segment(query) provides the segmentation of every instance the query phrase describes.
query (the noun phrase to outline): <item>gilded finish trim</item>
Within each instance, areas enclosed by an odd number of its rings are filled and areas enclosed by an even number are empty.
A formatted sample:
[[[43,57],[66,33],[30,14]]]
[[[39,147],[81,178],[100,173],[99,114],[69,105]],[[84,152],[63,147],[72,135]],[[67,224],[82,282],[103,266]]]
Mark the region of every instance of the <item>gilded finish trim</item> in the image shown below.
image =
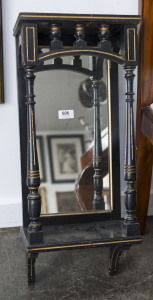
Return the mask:
[[[117,267],[118,258],[121,254],[123,250],[124,249],[120,249],[120,250],[117,254],[115,262],[115,271]]]
[[[23,33],[23,26],[21,29],[21,48],[22,62],[23,66],[25,64],[24,53],[24,46]]]
[[[66,52],[66,50],[58,52],[50,53],[47,54],[42,56],[38,57],[38,60],[43,60],[43,59],[48,57],[49,58],[55,55],[59,55],[58,54],[61,56],[66,53],[81,52],[87,52],[87,53],[89,52],[94,53],[92,52],[96,53],[103,54],[107,55],[111,57],[117,58],[124,62],[125,61],[124,57],[120,55],[114,54],[111,53],[98,50],[82,49],[79,50],[75,49],[72,49],[68,50]]]
[[[92,82],[97,83],[101,82],[99,81],[101,80],[92,80]]]
[[[28,170],[28,173],[39,173],[39,170]]]
[[[34,135],[34,124],[33,115],[33,111],[31,107],[31,115],[32,129],[32,138],[33,152],[34,166],[36,164],[35,151]]]
[[[55,26],[57,27],[52,26],[51,25],[50,30],[59,30],[60,28],[60,26]]]
[[[36,61],[35,45],[35,27],[26,27],[26,50],[27,60],[28,62],[32,62]],[[29,59],[29,55],[28,44],[29,46],[28,39],[28,32],[29,28],[31,30],[33,30],[33,51],[34,57],[31,61],[31,59]]]
[[[120,244],[125,243],[142,242],[142,238],[138,238],[140,239],[126,240],[119,241],[121,240],[118,241],[104,242],[83,244],[71,245],[59,246],[43,247],[27,249],[26,247],[26,250],[27,252],[38,251],[45,250],[60,249],[71,248],[84,247],[88,247],[102,245],[103,245]]]
[[[126,114],[126,122],[125,135],[125,159],[126,161],[127,148],[127,111]]]
[[[94,211],[87,211],[83,212],[71,213],[72,214],[68,213],[62,214],[63,213],[58,214],[60,213],[47,214],[43,214],[39,216],[42,218],[43,217],[49,217],[53,216],[51,217],[60,216],[75,215],[90,214],[99,214],[110,213],[114,210],[112,209],[108,210]]]
[[[114,254],[117,248],[118,248],[118,244],[117,247],[116,245],[111,256],[111,259],[109,261],[109,268],[111,268],[112,263]]]
[[[126,165],[123,167],[128,168],[135,168],[135,165]]]
[[[110,81],[111,83],[110,78],[110,72],[111,64],[110,60],[107,60],[107,64],[108,80],[108,105],[109,113],[108,111],[109,119],[109,151],[110,167],[110,198],[111,208],[113,211],[113,184],[112,179],[113,181],[112,176],[112,129],[111,125],[112,127],[111,120],[111,92]]]
[[[26,68],[25,70],[28,71],[32,71],[33,73],[34,69],[35,68],[31,69],[33,68],[29,69]],[[29,98],[31,95],[28,95]]]
[[[94,162],[102,162],[102,159],[93,159]]]
[[[35,198],[40,198],[40,195],[28,195],[28,199],[29,197],[34,199]],[[29,188],[30,190],[30,187]]]
[[[28,163],[29,155],[29,145],[31,142],[30,138],[29,137],[29,112],[27,108],[27,161]]]
[[[126,181],[124,182],[131,183],[135,183],[135,181]]]
[[[31,179],[38,178],[40,177],[38,176],[27,176],[27,178]],[[29,187],[29,189],[30,189],[30,188]]]
[[[136,61],[136,47],[135,32],[135,28],[128,28],[127,31],[127,41],[128,55],[128,61]],[[130,60],[132,59],[129,59],[130,54],[129,56],[130,47],[129,49],[130,46],[129,43],[130,45],[129,40],[129,32],[133,30],[134,32],[134,59]]]
[[[124,68],[125,71],[134,71],[136,69],[134,68],[132,69],[128,68]],[[132,92],[132,94],[133,94],[133,93]]]
[[[133,16],[134,17],[122,16],[105,16],[83,15],[82,16],[78,15],[46,15],[42,15],[32,14],[34,15],[26,14],[20,14],[18,17],[17,21],[14,28],[14,31],[17,24],[20,20],[21,16],[23,18],[29,18],[27,17],[34,18],[50,18],[57,19],[55,18],[66,19],[72,19],[70,18],[77,19],[89,19],[94,20],[98,19],[103,20],[107,19],[111,20],[138,20],[142,19],[138,16],[139,17]]]
[[[100,31],[105,31],[109,29],[109,26],[107,24],[106,26],[102,26],[100,27]]]
[[[78,30],[83,30],[85,28],[82,26],[78,26],[76,25],[75,29]]]
[[[121,20],[119,19],[132,20],[140,20],[140,17],[128,17],[124,16],[126,17],[116,16],[92,16],[94,15],[90,16],[91,15],[87,16],[73,15],[48,15],[50,16],[42,15],[27,15],[29,14],[25,15],[26,14],[22,15],[23,14],[19,15],[19,19],[21,17],[27,17],[25,18],[29,17],[50,18],[59,18],[63,19],[68,18],[74,18],[79,19],[77,18],[88,19],[86,18],[91,19],[114,19],[112,20],[116,19]]]
[[[133,171],[130,171],[124,170],[125,173],[135,173],[136,171],[137,170]]]
[[[133,150],[133,124],[132,119],[133,121],[132,114],[132,107],[130,108],[131,120],[131,148],[132,160],[133,162],[133,155],[134,157]]]

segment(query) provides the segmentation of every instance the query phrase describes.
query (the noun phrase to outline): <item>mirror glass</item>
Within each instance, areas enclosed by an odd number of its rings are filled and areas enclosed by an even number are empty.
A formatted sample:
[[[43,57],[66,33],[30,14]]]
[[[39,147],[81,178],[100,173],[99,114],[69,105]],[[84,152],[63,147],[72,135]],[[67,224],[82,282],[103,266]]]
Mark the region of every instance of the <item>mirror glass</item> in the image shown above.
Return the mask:
[[[111,129],[109,118],[110,114],[108,87],[108,61],[97,57],[87,56],[83,55],[74,57],[70,56],[45,61],[43,66],[40,66],[36,73],[35,86],[36,103],[35,107],[36,123],[37,146],[39,165],[41,180],[40,191],[42,202],[42,209],[41,214],[68,213],[89,212],[93,211],[93,202],[94,194],[93,177],[95,172],[93,166],[94,128],[94,97],[93,84],[92,80],[95,75],[95,62],[98,61],[98,72],[98,79],[100,80],[99,95],[100,124],[103,166],[102,174],[104,205],[104,210],[110,210],[112,207],[112,195],[111,188],[112,184],[111,171],[111,154],[109,142],[110,131]]]

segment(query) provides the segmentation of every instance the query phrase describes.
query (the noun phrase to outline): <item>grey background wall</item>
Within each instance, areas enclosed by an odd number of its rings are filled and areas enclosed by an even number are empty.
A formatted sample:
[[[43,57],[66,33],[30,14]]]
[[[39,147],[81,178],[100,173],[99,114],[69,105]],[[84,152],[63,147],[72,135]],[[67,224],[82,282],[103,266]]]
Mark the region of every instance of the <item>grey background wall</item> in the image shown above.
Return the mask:
[[[41,1],[35,0],[2,0],[3,12],[3,27],[4,37],[3,41],[4,63],[4,80],[5,104],[0,106],[0,138],[1,142],[0,151],[0,227],[20,226],[22,223],[22,209],[21,186],[20,154],[19,143],[19,132],[18,115],[17,92],[16,66],[15,45],[15,40],[13,36],[13,28],[19,12],[41,12],[64,13],[95,14],[127,14],[134,15],[138,14],[138,0],[133,1],[133,0],[126,1],[118,0],[95,0],[93,5],[93,1],[88,0],[69,1],[71,0],[59,1],[55,1],[45,0]],[[121,146],[120,150],[121,154],[121,179],[123,174],[124,150],[124,135],[125,130],[124,126],[125,116],[125,100],[124,102],[125,85],[122,68],[119,68],[119,76],[121,79],[119,86],[120,96],[120,110]],[[123,196],[124,185],[124,181],[121,180],[121,193]],[[135,92],[136,90],[136,79],[135,81]]]

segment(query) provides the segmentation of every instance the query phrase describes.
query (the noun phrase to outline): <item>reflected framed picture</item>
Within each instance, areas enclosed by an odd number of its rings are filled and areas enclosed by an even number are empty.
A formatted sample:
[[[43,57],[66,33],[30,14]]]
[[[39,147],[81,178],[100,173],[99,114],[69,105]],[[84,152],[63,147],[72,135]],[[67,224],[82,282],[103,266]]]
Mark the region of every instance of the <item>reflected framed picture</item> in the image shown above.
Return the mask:
[[[80,207],[75,194],[73,191],[68,191],[70,192],[65,191],[67,192],[56,192],[57,205],[58,213],[78,212],[81,211]]]
[[[36,136],[37,151],[38,155],[39,168],[40,174],[40,182],[46,182],[45,166],[44,151],[43,137],[41,136]]]
[[[68,136],[61,135],[63,136],[48,136],[48,147],[49,151],[50,163],[52,182],[55,183],[74,182],[76,179],[81,170],[80,159],[81,156],[83,152],[83,136],[81,135],[77,135],[73,136],[67,135]]]
[[[47,214],[48,212],[47,204],[46,193],[46,187],[42,186],[40,186],[39,190],[41,197],[41,214]]]

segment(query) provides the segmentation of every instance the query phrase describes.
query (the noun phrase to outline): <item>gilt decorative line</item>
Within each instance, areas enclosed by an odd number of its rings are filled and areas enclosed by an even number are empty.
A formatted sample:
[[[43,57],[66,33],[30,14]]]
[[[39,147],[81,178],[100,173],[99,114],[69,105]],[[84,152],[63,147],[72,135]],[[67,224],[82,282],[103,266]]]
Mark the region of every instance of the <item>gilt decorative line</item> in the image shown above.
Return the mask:
[[[32,69],[33,68],[30,69],[26,68],[26,71],[29,71],[34,72],[34,68]]]
[[[61,20],[64,19],[89,19],[93,20],[100,19],[98,20],[108,19],[115,20],[113,19],[122,20],[140,20],[140,17],[138,16],[129,16],[131,17],[123,16],[105,16],[83,15],[67,15],[69,14],[63,15],[58,15],[54,14],[56,15],[39,15],[39,18],[46,18],[55,19],[60,18]],[[33,15],[29,14],[20,14],[15,25],[19,22],[20,18],[25,18],[29,17],[38,18],[38,16],[37,14]]]
[[[52,27],[51,25],[50,30],[59,30],[60,28],[60,26],[56,26],[55,28],[54,26]]]
[[[127,112],[126,115],[126,123],[125,136],[125,160],[126,158],[127,144]]]
[[[127,31],[127,41],[128,55],[128,61],[136,61],[136,48],[135,33],[135,28],[128,28]],[[133,37],[134,41],[134,55],[133,59],[130,59],[130,44],[129,37],[130,31],[134,31],[134,39]]]
[[[135,181],[125,181],[128,183],[135,183]]]
[[[36,174],[34,175],[39,174],[39,170],[37,171],[32,171],[30,170],[28,171],[29,175],[34,174],[32,175]]]
[[[109,160],[110,168],[110,197],[111,207],[113,210],[113,188],[112,167],[112,126],[111,119],[112,121],[111,106],[111,80],[110,75],[111,61],[109,60],[107,60],[107,69],[108,83],[107,81],[108,87],[108,112],[109,128],[109,152],[110,162]]]
[[[88,53],[88,52],[100,54],[109,55],[107,56],[116,58],[120,59],[123,63],[125,60],[123,56],[112,53],[106,52],[99,50],[83,49],[78,50],[76,49],[69,49],[71,50],[57,51],[59,52],[49,53],[47,54],[39,57],[38,60],[41,60],[48,57],[48,58],[53,56],[58,55],[60,54],[61,56],[65,54],[66,53],[72,53],[83,52]]]
[[[26,27],[26,45],[27,59],[28,62],[34,62],[36,60],[35,53],[35,27]],[[32,30],[33,32],[33,59],[29,59],[29,53],[28,48],[29,44],[28,37],[28,30]]]
[[[136,171],[137,170],[133,171],[128,171],[126,170],[123,172],[128,173],[135,173]]]
[[[130,166],[127,165],[123,167],[125,168],[123,169],[127,170],[131,170],[135,169],[135,166]]]
[[[111,259],[109,261],[109,268],[110,268],[112,264],[113,258],[115,252],[118,247],[119,246],[115,246],[115,247],[111,256]]]
[[[39,180],[39,176],[27,176],[27,178],[31,179],[38,178]]]
[[[35,157],[35,149],[34,136],[34,124],[33,115],[33,111],[31,108],[31,115],[32,129],[32,138],[33,152],[34,166],[36,164]]]
[[[77,247],[75,248],[80,247],[78,248],[83,247],[90,247],[98,245],[110,245],[122,243],[129,245],[130,242],[132,244],[134,242],[138,243],[142,242],[142,238],[138,238],[140,239],[125,240],[119,241],[121,240],[110,242],[105,242],[93,243],[72,245],[59,246],[43,247],[36,248],[26,249],[27,252],[33,252],[43,250],[58,249],[72,248]]]
[[[29,123],[28,110],[27,111],[27,140],[29,143],[30,145],[31,140],[29,138]],[[28,162],[29,154],[29,146],[27,143],[27,160]]]
[[[132,119],[133,121],[132,116],[132,107],[130,108],[131,114],[131,147],[132,159],[133,161],[133,132]]]
[[[115,264],[115,269],[116,271],[118,258],[120,256],[123,250],[122,248],[118,253],[116,257]]]
[[[109,29],[109,26],[105,25],[107,26],[104,26],[100,27],[100,31],[104,31]]]
[[[28,195],[28,197],[35,199],[36,198],[37,199],[38,198],[39,200],[40,196],[41,195]]]
[[[23,66],[25,64],[24,53],[24,46],[23,33],[23,28],[22,26],[21,33],[21,48],[22,60]]]
[[[129,165],[124,165],[125,169],[126,167],[129,168],[135,168],[135,165],[131,165],[127,164]]]

